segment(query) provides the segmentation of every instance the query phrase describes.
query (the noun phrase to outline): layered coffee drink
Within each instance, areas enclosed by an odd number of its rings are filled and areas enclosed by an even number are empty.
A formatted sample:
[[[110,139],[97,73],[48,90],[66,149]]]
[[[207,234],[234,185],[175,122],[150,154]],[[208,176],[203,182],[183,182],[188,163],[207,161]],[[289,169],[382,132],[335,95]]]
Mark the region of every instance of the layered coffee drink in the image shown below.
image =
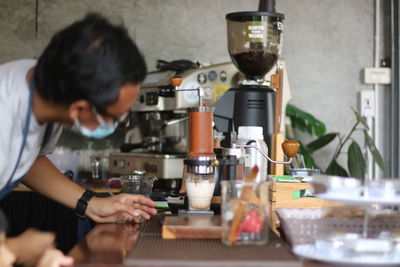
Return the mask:
[[[205,179],[198,179],[194,178],[190,179],[186,179],[186,186],[187,194],[189,201],[189,210],[209,210],[216,182],[215,178]]]

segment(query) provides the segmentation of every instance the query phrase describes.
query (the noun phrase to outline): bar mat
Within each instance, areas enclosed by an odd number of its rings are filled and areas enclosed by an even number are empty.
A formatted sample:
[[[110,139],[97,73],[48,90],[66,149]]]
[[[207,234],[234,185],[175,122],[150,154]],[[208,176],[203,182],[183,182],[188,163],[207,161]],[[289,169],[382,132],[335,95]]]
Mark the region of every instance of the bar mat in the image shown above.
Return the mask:
[[[144,236],[148,235],[152,235],[161,236],[161,233],[162,223],[164,219],[165,215],[158,215],[154,216],[148,221],[142,224],[140,228],[140,233],[141,237],[143,234]]]
[[[206,239],[207,240],[190,239],[164,240],[158,235],[142,233],[139,238],[134,249],[127,254],[124,263],[128,265],[143,266],[208,266],[206,267],[217,266],[221,267],[228,266],[251,266],[249,267],[268,266],[282,267],[289,266],[301,266],[301,262],[297,260],[288,247],[271,233],[270,240],[266,246],[237,246],[229,247],[222,244],[220,240],[216,240]]]

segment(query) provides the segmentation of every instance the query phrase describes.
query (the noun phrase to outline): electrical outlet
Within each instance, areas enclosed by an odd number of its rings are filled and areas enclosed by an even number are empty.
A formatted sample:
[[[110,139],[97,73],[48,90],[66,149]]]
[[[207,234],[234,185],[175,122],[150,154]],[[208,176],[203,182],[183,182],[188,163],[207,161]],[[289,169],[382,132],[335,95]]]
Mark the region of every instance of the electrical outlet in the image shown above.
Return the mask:
[[[374,91],[370,90],[362,90],[360,93],[360,110],[361,116],[366,117],[374,117],[375,105],[375,95]]]
[[[391,82],[391,69],[386,67],[380,67],[378,68],[365,68],[364,71],[364,82],[367,84],[390,84]]]

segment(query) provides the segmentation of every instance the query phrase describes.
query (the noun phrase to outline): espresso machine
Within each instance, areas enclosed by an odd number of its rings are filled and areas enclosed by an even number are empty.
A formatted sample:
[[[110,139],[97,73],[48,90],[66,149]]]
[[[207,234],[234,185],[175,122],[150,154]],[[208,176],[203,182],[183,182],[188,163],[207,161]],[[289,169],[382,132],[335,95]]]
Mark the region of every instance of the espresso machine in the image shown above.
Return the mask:
[[[189,116],[188,109],[198,107],[200,98],[199,89],[202,93],[201,100],[203,104],[211,106],[230,88],[237,84],[239,72],[231,62],[203,67],[199,67],[188,69],[183,71],[169,70],[158,71],[149,73],[142,85],[137,101],[131,108],[132,123],[131,128],[126,133],[125,143],[121,147],[121,152],[110,154],[110,173],[116,175],[131,174],[134,169],[144,169],[147,174],[159,178],[154,186],[156,190],[164,191],[167,195],[176,193],[180,190],[184,161],[189,149],[188,130]],[[185,88],[181,92],[175,85],[171,84],[171,77],[181,77],[180,88]]]

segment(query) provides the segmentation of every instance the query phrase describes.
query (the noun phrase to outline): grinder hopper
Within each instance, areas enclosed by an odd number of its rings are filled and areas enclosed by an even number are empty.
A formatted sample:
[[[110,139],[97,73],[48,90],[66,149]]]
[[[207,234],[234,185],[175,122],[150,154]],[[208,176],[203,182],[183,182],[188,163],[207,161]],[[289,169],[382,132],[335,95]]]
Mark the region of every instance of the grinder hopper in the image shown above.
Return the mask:
[[[262,80],[264,76],[276,63],[280,51],[281,37],[284,15],[279,13],[265,12],[238,12],[234,13],[230,13],[226,15],[227,22],[228,44],[229,53],[233,62],[238,69],[243,72],[248,80]]]

